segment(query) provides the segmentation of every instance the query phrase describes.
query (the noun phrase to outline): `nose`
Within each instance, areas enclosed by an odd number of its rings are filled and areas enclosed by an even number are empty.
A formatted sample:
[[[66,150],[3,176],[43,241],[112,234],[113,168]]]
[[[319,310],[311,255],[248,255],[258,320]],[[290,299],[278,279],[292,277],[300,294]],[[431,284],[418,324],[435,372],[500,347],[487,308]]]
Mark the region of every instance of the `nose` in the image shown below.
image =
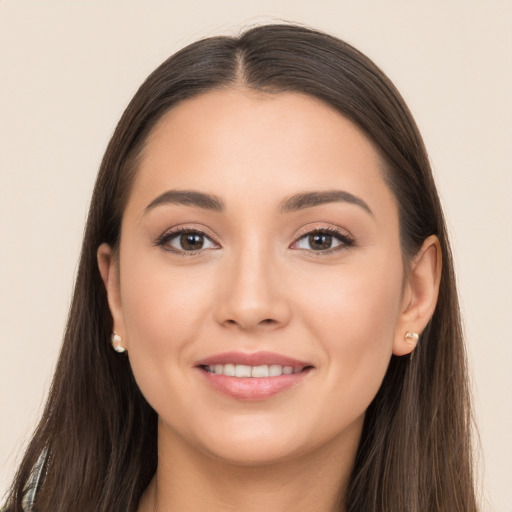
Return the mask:
[[[218,290],[218,299],[215,312],[217,322],[227,327],[237,327],[245,331],[249,331],[258,329],[271,330],[277,329],[287,324],[290,318],[290,307],[283,281],[279,278],[280,272],[278,266],[270,251],[264,247],[258,247],[256,242],[236,252],[227,258],[225,271],[222,275]]]

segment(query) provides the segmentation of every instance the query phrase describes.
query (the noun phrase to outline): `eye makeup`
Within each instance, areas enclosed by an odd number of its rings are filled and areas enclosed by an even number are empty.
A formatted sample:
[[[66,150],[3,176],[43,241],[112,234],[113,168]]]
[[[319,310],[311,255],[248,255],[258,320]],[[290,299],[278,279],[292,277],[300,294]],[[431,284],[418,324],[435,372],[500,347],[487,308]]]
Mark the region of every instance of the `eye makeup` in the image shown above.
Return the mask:
[[[349,235],[339,229],[329,226],[318,226],[313,228],[309,228],[301,230],[295,240],[289,247],[290,249],[310,252],[316,255],[327,255],[351,248],[355,243],[354,239]],[[203,230],[196,227],[186,226],[180,226],[166,231],[155,240],[154,245],[160,247],[164,250],[180,255],[187,256],[192,256],[207,250],[221,249],[221,245]]]

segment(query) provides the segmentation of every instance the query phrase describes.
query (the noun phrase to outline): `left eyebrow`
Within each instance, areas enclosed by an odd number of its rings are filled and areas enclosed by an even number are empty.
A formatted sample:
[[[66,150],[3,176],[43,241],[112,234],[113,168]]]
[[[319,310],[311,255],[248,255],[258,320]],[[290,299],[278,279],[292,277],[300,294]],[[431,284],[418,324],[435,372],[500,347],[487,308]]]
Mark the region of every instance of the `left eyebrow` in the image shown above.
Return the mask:
[[[145,209],[144,213],[146,213],[160,205],[169,204],[183,205],[197,207],[218,212],[223,210],[224,206],[221,200],[215,196],[196,191],[186,190],[169,190],[155,198]]]
[[[280,210],[283,213],[288,213],[316,206],[335,202],[348,203],[353,204],[360,207],[368,213],[373,216],[373,212],[364,200],[348,192],[341,190],[329,190],[327,191],[322,191],[306,192],[293,195],[281,203]]]

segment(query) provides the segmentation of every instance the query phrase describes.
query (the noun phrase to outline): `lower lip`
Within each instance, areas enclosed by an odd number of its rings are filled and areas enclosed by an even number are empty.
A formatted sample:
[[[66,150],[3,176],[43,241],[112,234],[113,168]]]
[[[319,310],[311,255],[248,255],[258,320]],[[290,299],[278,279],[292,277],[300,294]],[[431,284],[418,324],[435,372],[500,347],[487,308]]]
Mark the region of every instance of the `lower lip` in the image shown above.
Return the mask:
[[[216,390],[230,397],[242,400],[263,400],[269,398],[298,385],[310,371],[309,367],[299,373],[274,377],[252,378],[254,377],[233,377],[220,374],[211,373],[201,368],[199,368],[207,382]]]

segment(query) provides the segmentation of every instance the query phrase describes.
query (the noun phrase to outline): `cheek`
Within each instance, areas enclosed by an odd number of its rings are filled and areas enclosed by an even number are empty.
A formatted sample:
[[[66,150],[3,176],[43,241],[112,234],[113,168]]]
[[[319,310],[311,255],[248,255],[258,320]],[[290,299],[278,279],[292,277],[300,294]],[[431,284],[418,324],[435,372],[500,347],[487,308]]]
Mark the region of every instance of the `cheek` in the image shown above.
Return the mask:
[[[363,348],[358,345],[391,344],[401,302],[402,270],[399,265],[378,266],[374,264],[342,268],[333,272],[323,274],[317,273],[305,289],[309,293],[302,293],[303,301],[303,309],[309,319],[330,338],[334,336],[341,342],[350,338],[361,340],[354,348]]]
[[[328,368],[327,377],[331,393],[328,399],[333,401],[333,411],[338,403],[347,397],[346,410],[354,409],[354,415],[363,413],[377,392],[387,369],[391,355],[396,325],[399,314],[402,295],[402,268],[399,259],[382,261],[399,261],[395,266],[378,264],[340,267],[337,272],[327,273],[323,277],[318,272],[308,288],[315,293],[303,294],[302,309],[302,317],[307,327],[319,344],[324,355],[324,364]]]
[[[165,402],[172,398],[174,402],[181,396],[180,385],[187,377],[186,370],[192,366],[193,360],[191,351],[211,308],[211,284],[207,276],[200,270],[192,272],[161,263],[161,258],[137,258],[137,253],[127,251],[130,257],[121,268],[121,295],[127,339],[128,354],[135,378],[142,392],[150,404],[157,410],[166,410]]]
[[[193,337],[205,318],[205,312],[208,311],[211,294],[211,286],[208,276],[200,271],[192,272],[164,265],[152,264],[150,259],[146,264],[141,260],[129,266],[126,273],[130,277],[125,282],[121,275],[121,295],[129,344],[143,344],[148,348],[164,352],[171,344],[175,351],[176,345],[184,342]]]

